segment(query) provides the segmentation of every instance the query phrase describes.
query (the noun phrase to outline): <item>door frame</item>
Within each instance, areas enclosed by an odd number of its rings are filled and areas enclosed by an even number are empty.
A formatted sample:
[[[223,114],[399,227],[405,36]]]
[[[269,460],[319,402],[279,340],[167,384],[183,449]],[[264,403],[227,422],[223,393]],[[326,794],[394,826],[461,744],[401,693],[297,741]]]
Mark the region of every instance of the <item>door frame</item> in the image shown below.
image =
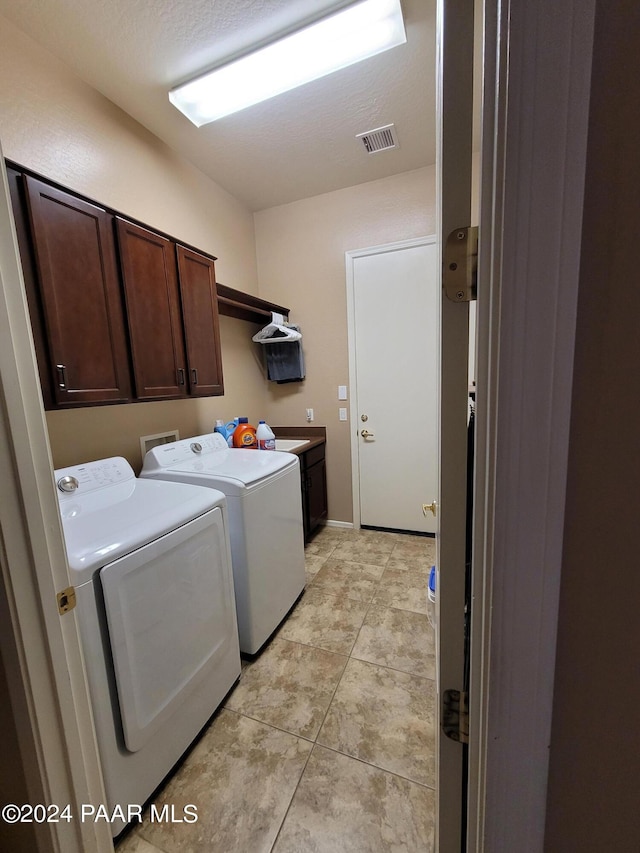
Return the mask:
[[[563,534],[586,157],[595,0],[546,0],[533,4],[526,0],[484,0],[484,65],[480,227],[478,266],[476,440],[473,535],[469,780],[467,843],[470,851],[540,853],[544,848],[549,749],[554,697],[554,677]]]
[[[472,621],[472,697],[469,822],[469,850],[512,850],[500,835],[506,830],[518,834],[520,853],[543,850],[549,732],[552,713],[557,596],[561,567],[561,537],[569,412],[566,392],[571,380],[573,333],[570,304],[564,306],[560,324],[533,268],[514,278],[513,266],[521,257],[552,256],[550,245],[532,224],[534,212],[557,231],[554,284],[571,300],[576,300],[593,20],[595,0],[545,0],[534,5],[526,0],[485,0],[486,22],[484,132],[482,183],[477,379],[474,580],[475,615]],[[19,720],[28,740],[39,743],[41,761],[27,768],[34,790],[47,789],[53,797],[75,792],[75,801],[102,802],[96,792],[98,767],[86,690],[79,686],[83,673],[73,617],[51,613],[51,597],[63,579],[64,553],[51,477],[47,435],[13,229],[5,189],[0,195],[0,371],[4,397],[0,411],[0,444],[8,507],[17,508],[12,518],[0,518],[3,537],[11,533],[2,561],[3,581],[12,599],[11,620],[0,626],[3,659],[16,664],[11,681],[13,709],[19,709],[19,698],[29,700],[30,717]],[[529,449],[533,423],[520,420],[513,404],[508,408],[510,388],[544,388],[544,422],[560,429],[551,433],[552,443],[534,459],[540,473],[553,465],[553,482],[547,484],[540,528],[551,533],[543,577],[538,563],[529,571],[511,572],[516,557],[526,556],[520,567],[530,569],[522,527],[509,527],[515,512],[526,520],[531,507],[530,482],[523,471],[512,481],[499,480],[498,443],[507,438],[513,448]],[[541,349],[546,369],[527,352],[510,361],[502,345],[505,323],[502,308],[513,310],[518,293],[525,301],[526,322],[547,323],[554,344],[560,345],[562,383],[552,371],[559,352]],[[87,837],[63,836],[64,824],[51,824],[52,834],[40,848],[76,853],[112,850],[107,826],[91,825]],[[545,164],[527,159],[529,139],[518,128],[518,120],[534,119],[538,135],[553,141],[565,134],[557,149],[550,143],[544,146],[547,171],[552,161],[557,170],[552,209],[537,181]],[[526,708],[525,696],[509,687],[512,674],[520,678],[524,667],[530,684],[544,682],[533,707]],[[523,766],[532,780],[526,801],[515,801]],[[530,625],[543,616],[545,630],[530,635],[515,623],[525,615]],[[502,239],[503,230],[513,222],[521,242]],[[561,98],[568,85],[575,97]],[[562,200],[571,202],[568,216]],[[526,586],[533,576],[536,589]],[[70,758],[56,761],[66,751]]]
[[[364,248],[345,251],[347,319],[349,371],[349,402],[350,440],[352,484],[353,529],[361,529],[359,461],[359,443],[357,439],[358,425],[357,390],[357,373],[355,317],[354,259],[381,254],[385,254],[406,249],[436,244],[436,235],[428,235]]]
[[[99,853],[114,850],[108,824],[79,821],[81,803],[106,803],[75,613],[59,615],[56,594],[70,585],[59,512],[52,475],[53,468],[17,242],[2,151],[0,146],[0,395],[0,470],[4,471],[0,504],[0,649],[7,677],[12,713],[16,727],[24,774],[32,803],[63,806],[70,804],[74,820],[34,825],[38,852]]]

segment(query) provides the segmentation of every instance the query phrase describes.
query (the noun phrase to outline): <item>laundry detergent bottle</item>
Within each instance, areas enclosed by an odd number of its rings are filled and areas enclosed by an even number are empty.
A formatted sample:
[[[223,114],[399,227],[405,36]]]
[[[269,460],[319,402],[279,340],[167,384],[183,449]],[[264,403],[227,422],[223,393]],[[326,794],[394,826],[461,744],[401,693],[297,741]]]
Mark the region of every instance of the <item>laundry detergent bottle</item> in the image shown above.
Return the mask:
[[[248,423],[248,417],[240,417],[239,422],[233,433],[233,446],[236,448],[242,448],[249,449],[253,448],[257,449],[257,440],[255,427]]]
[[[219,433],[228,441],[229,435],[226,427],[224,423],[220,418],[216,422],[214,430],[215,433]]]
[[[234,446],[233,441],[233,434],[237,426],[239,421],[239,417],[237,417],[225,424],[225,428],[227,433],[227,442],[229,447],[231,448]]]
[[[262,450],[275,450],[275,436],[272,430],[264,420],[260,420],[256,433],[258,444],[258,448]]]

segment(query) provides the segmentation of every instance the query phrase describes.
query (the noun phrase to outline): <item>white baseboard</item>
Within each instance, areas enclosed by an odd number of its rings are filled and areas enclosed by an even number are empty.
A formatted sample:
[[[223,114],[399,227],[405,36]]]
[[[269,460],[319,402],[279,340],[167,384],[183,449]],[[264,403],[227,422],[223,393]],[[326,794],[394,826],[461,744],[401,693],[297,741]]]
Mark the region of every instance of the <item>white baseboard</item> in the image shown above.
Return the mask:
[[[324,526],[329,527],[345,528],[349,529],[353,529],[354,526],[352,522],[348,522],[333,520],[327,520],[324,524]]]

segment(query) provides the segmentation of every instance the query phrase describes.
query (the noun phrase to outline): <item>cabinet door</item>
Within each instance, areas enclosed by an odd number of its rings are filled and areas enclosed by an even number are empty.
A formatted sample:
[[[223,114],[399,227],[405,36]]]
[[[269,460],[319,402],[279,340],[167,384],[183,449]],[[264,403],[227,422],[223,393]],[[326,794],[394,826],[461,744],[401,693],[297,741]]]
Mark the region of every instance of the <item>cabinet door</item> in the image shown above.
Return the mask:
[[[45,332],[51,362],[49,366],[55,403],[64,406],[82,403],[125,402],[131,394],[129,367],[122,299],[117,273],[111,216],[104,210],[30,177],[25,177],[30,221],[44,317]]]
[[[37,361],[42,396],[45,409],[50,409],[56,406],[52,390],[51,367],[52,360],[49,355],[49,346],[45,332],[45,323],[41,292],[37,275],[33,242],[26,199],[26,188],[23,173],[7,164],[6,171],[10,193],[26,294]]]
[[[312,532],[322,520],[326,519],[327,513],[326,472],[325,460],[322,460],[307,469],[306,475],[307,479],[307,490],[309,521],[309,531]]]
[[[179,398],[186,394],[186,365],[179,298],[174,244],[167,238],[117,217],[117,229],[127,309],[136,395],[140,399]]]
[[[197,396],[212,395],[220,395],[224,393],[223,383],[218,310],[214,264],[213,260],[177,244],[179,280],[184,325],[190,393]]]

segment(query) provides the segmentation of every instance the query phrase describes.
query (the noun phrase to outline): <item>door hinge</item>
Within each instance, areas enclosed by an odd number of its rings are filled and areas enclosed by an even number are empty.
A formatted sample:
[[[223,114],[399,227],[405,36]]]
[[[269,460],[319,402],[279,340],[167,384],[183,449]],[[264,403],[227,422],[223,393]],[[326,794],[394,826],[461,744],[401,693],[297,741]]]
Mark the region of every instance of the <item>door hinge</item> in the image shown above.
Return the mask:
[[[455,690],[446,690],[443,694],[442,723],[442,728],[445,735],[455,741],[462,743],[469,743],[469,724],[468,693]]]
[[[443,270],[443,283],[446,295],[449,300],[456,302],[469,302],[477,299],[478,226],[469,226],[456,229],[449,234],[444,247]]]
[[[76,604],[76,592],[74,587],[71,586],[57,593],[57,601],[59,614],[62,615],[75,608]]]

